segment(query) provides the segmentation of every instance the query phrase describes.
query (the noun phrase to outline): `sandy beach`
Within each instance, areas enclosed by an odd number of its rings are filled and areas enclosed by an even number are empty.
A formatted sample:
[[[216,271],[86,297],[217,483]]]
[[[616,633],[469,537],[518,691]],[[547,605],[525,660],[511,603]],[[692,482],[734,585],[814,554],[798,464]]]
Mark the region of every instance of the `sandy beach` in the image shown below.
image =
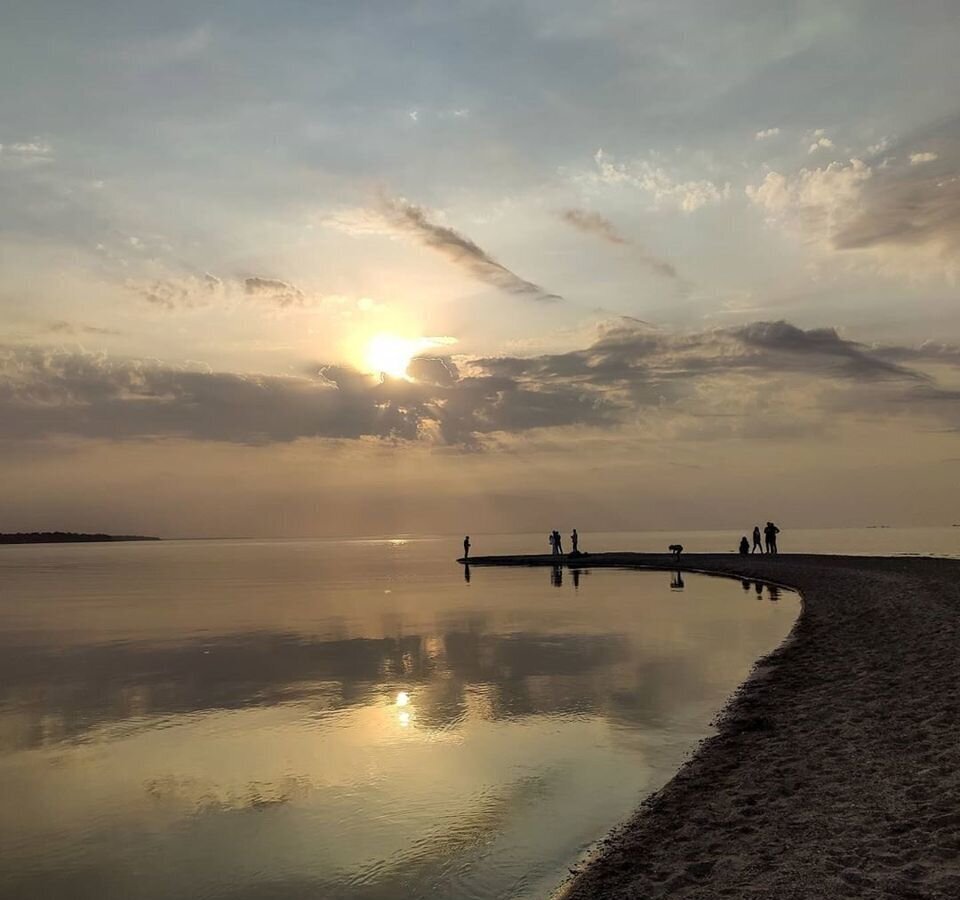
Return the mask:
[[[584,867],[560,891],[564,900],[663,897],[739,897],[792,898],[857,897],[952,898],[960,897],[960,561],[938,559],[787,555],[771,558],[685,554],[680,569],[769,581],[800,590],[803,610],[787,642],[764,659],[718,717],[718,734],[705,740],[669,784],[644,802],[632,819],[614,830]],[[576,562],[581,568],[614,567],[677,569],[667,555],[595,553]],[[550,556],[471,558],[471,565],[552,565]]]

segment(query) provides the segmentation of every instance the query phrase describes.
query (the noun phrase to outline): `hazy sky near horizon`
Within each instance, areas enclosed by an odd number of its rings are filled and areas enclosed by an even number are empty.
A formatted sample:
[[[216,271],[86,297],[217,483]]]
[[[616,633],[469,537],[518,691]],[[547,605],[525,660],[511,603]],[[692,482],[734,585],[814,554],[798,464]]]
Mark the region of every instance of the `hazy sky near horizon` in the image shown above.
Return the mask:
[[[0,54],[0,531],[62,528],[192,535],[257,535],[747,526],[772,517],[788,525],[960,522],[960,454],[960,101],[960,7],[951,0],[584,2],[533,0],[186,2],[7,0]]]

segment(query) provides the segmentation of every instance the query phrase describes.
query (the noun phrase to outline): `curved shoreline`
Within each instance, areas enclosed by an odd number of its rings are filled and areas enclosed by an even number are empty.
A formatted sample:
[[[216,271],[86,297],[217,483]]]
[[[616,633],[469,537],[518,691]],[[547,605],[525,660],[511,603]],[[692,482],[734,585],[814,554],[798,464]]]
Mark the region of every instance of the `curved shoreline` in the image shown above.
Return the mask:
[[[565,900],[664,897],[808,898],[855,897],[954,898],[960,891],[960,561],[934,558],[782,555],[774,559],[723,554],[685,554],[679,565],[666,554],[604,553],[561,562],[580,568],[618,567],[701,572],[777,583],[801,591],[801,614],[782,646],[757,662],[759,671],[741,686],[718,717],[718,734],[706,739],[667,785],[644,801],[636,813],[607,837],[584,867],[562,889]],[[551,555],[471,558],[471,566],[555,566]]]

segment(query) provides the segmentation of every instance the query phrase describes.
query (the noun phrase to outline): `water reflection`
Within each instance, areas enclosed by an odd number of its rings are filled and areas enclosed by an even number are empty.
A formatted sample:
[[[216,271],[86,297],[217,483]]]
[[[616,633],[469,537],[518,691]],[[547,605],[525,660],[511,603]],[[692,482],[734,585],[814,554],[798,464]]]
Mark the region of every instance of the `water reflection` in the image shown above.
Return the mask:
[[[144,900],[201,895],[222,898],[454,898],[543,896],[584,846],[629,813],[639,796],[665,782],[754,659],[780,642],[793,620],[790,604],[747,604],[731,582],[688,575],[683,592],[669,598],[663,573],[596,572],[586,581],[572,568],[573,593],[552,591],[534,572],[479,569],[469,589],[444,558],[411,578],[402,567],[390,580],[372,577],[392,564],[377,543],[352,574],[333,567],[330,578],[284,580],[294,551],[272,549],[266,558],[276,583],[267,592],[259,575],[258,606],[231,581],[184,593],[194,606],[173,604],[182,566],[164,578],[123,580],[109,565],[89,585],[90,604],[82,607],[69,566],[58,586],[62,615],[86,629],[59,627],[51,605],[23,603],[25,592],[0,595],[0,868],[0,897],[97,898],[112,896]],[[563,569],[550,567],[549,585],[563,587]],[[178,634],[169,633],[170,619],[183,623]]]
[[[685,586],[682,574],[680,571],[676,571],[671,577],[670,586],[671,590],[683,590]]]
[[[741,586],[745,592],[749,592],[752,585],[755,590],[756,595],[758,599],[763,597],[764,588],[766,588],[768,599],[772,602],[778,602],[781,598],[781,593],[782,589],[776,585],[758,581],[751,583],[750,579],[741,579]]]

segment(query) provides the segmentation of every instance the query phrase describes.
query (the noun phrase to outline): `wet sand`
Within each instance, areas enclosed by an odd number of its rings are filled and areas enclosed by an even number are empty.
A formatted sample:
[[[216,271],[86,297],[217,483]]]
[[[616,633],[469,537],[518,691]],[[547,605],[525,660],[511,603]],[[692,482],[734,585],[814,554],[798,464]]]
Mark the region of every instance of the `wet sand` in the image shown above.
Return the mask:
[[[960,560],[784,555],[774,558],[690,554],[683,557],[681,569],[770,581],[802,591],[803,609],[787,642],[763,660],[719,716],[717,734],[703,741],[691,759],[663,789],[647,799],[631,820],[615,830],[560,892],[564,900],[664,897],[809,898],[841,897],[960,898]],[[592,554],[574,563],[583,569],[611,566],[676,570],[666,554]],[[470,565],[552,565],[551,556],[471,558]]]

